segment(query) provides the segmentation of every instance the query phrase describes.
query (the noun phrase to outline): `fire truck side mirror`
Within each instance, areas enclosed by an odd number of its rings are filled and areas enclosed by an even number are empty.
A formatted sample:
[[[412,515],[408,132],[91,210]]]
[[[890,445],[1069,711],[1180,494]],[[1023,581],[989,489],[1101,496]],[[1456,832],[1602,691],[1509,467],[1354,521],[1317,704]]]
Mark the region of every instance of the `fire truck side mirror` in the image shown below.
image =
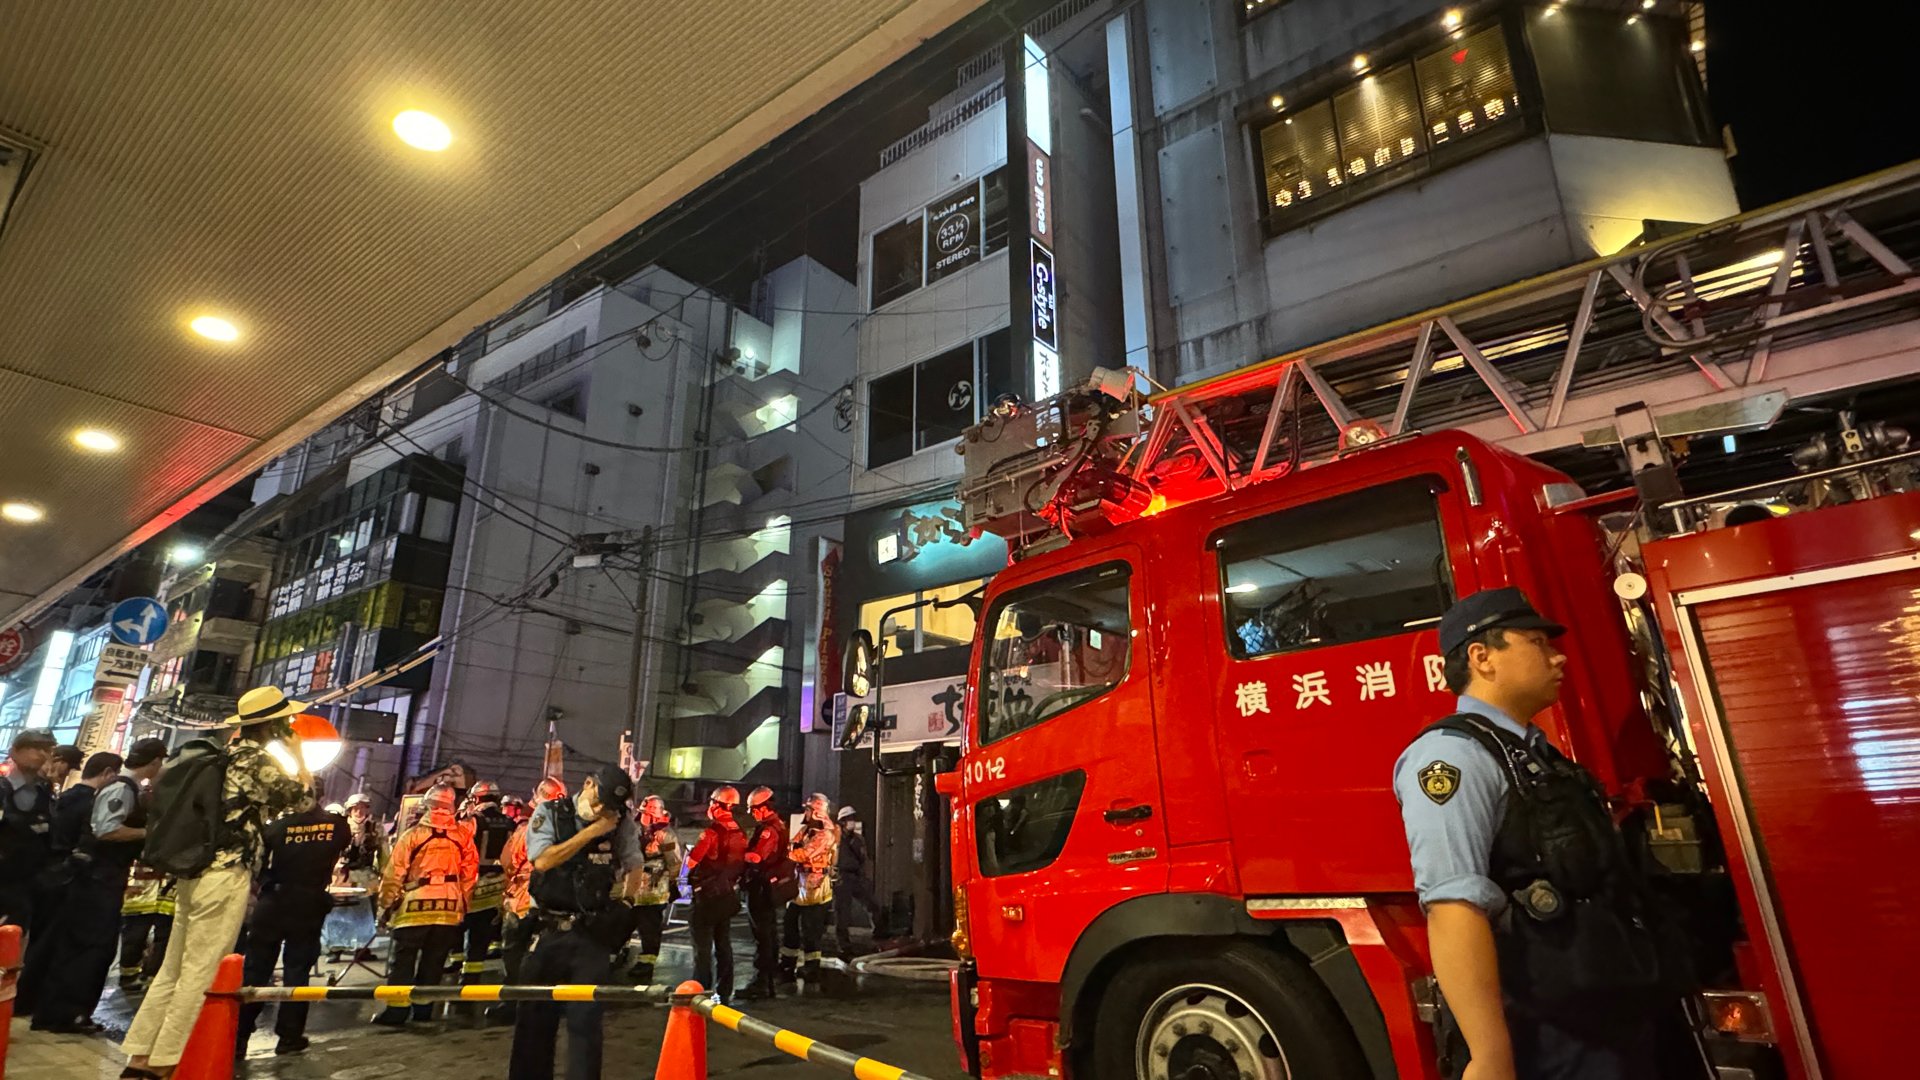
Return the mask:
[[[846,648],[843,670],[843,690],[850,698],[865,699],[872,693],[875,661],[875,649],[873,637],[866,629],[859,629],[851,635]]]
[[[962,774],[958,769],[944,772],[936,773],[934,777],[934,785],[937,792],[950,799],[956,799],[960,795]]]

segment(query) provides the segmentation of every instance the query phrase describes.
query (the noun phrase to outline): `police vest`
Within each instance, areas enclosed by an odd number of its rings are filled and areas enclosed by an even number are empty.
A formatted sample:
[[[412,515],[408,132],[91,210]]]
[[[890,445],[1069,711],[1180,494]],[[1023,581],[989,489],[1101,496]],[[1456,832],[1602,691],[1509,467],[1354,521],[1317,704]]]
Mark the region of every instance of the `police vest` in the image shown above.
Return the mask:
[[[23,810],[15,805],[16,781],[13,777],[0,777],[0,860],[4,860],[11,872],[14,868],[30,873],[46,862],[51,853],[51,832],[54,804],[50,786],[37,781],[30,781],[34,797],[29,809]]]
[[[600,836],[561,865],[546,871],[535,870],[530,877],[529,892],[534,902],[543,910],[558,913],[594,913],[610,906],[618,872],[614,840],[617,828]],[[562,803],[552,809],[556,844],[563,844],[577,834],[581,825],[572,807]]]
[[[475,842],[479,860],[481,874],[499,873],[501,855],[516,826],[514,822],[496,807],[490,806],[472,816]]]
[[[1545,742],[1530,743],[1472,714],[1456,714],[1431,725],[1472,737],[1499,762],[1509,781],[1506,807],[1492,846],[1489,875],[1512,901],[1494,925],[1503,988],[1518,1009],[1564,1022],[1603,1022],[1615,1008],[1639,1002],[1666,982],[1644,884],[1632,866],[1595,778]]]

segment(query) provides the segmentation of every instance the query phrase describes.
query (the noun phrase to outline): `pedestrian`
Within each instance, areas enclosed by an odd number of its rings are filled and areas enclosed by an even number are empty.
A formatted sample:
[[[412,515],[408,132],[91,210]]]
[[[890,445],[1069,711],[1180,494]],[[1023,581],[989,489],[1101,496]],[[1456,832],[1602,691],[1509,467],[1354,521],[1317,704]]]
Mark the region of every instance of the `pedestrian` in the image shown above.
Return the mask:
[[[97,793],[84,799],[88,814],[85,837],[76,843],[75,868],[54,934],[59,962],[47,977],[34,1013],[34,1028],[42,1030],[94,1033],[100,1029],[92,1020],[120,945],[121,913],[130,872],[144,842],[146,819],[143,786],[155,781],[163,769],[167,748],[164,740],[149,738],[133,742],[124,761],[114,753],[95,753],[84,765],[81,782],[62,799],[81,795],[85,788]]]
[[[837,945],[842,960],[850,960],[854,956],[851,935],[853,908],[856,903],[865,908],[876,942],[886,937],[886,913],[876,900],[867,845],[863,835],[863,826],[853,806],[843,806],[836,816],[841,831],[838,855],[838,880],[835,886],[834,915]]]
[[[840,840],[839,831],[832,818],[831,802],[824,793],[814,793],[808,797],[799,831],[791,842],[790,850],[798,885],[797,895],[786,907],[781,956],[781,975],[791,981],[797,973],[811,982],[818,981],[826,921],[833,899],[833,874]]]
[[[42,994],[50,985],[55,969],[69,970],[69,940],[75,932],[75,894],[84,890],[93,858],[92,814],[99,790],[116,779],[123,760],[117,754],[100,753],[87,762],[79,778],[57,797],[51,832],[52,857],[41,872],[41,889],[52,916],[35,920],[39,928],[27,945],[15,1003],[17,1013],[34,1017],[33,1029],[71,1034],[92,1034],[100,1029],[91,1020],[92,1005],[87,1007],[84,1020],[73,1011],[81,994],[70,985],[64,999],[42,1005]],[[87,935],[87,927],[78,928],[83,940]]]
[[[1554,643],[1565,629],[1538,613],[1519,588],[1497,588],[1468,595],[1445,612],[1438,630],[1447,686],[1458,694],[1457,712],[1425,728],[1398,758],[1392,776],[1408,839],[1414,882],[1426,914],[1433,967],[1444,1001],[1439,1052],[1444,1075],[1479,1080],[1633,1080],[1663,1075],[1655,1061],[1656,1013],[1678,1001],[1669,993],[1645,891],[1594,777],[1554,747],[1532,720],[1558,701],[1567,658]]]
[[[490,781],[479,781],[470,789],[464,819],[474,842],[479,860],[479,872],[464,923],[465,945],[462,964],[462,983],[481,982],[487,960],[498,951],[502,926],[502,905],[505,887],[505,875],[502,859],[505,847],[515,830],[515,825],[502,809],[502,796],[497,786]]]
[[[611,977],[610,955],[622,945],[630,928],[630,912],[615,900],[616,891],[628,895],[636,885],[645,865],[636,827],[628,809],[634,791],[631,777],[617,765],[605,765],[585,779],[572,802],[556,799],[540,804],[529,823],[526,850],[532,866],[530,889],[536,937],[523,965],[523,977],[532,985],[601,985]],[[602,1073],[603,1005],[590,1002],[529,1001],[520,1003],[515,1024],[508,1074],[509,1080],[551,1080],[554,1074],[555,1046],[563,1011],[568,1033],[568,1080],[598,1080]]]
[[[741,807],[737,789],[721,785],[710,794],[708,808],[710,821],[687,858],[691,904],[689,914],[689,929],[694,955],[694,981],[716,994],[723,1004],[732,1004],[734,981],[734,958],[731,935],[732,919],[740,910],[739,885],[745,866],[747,838],[737,818]]]
[[[231,738],[225,749],[206,739],[195,739],[174,752],[156,789],[142,858],[156,869],[179,876],[174,922],[164,959],[122,1044],[130,1059],[122,1078],[140,1080],[169,1076],[179,1060],[221,958],[234,949],[246,911],[252,878],[262,850],[261,832],[265,822],[308,807],[312,784],[289,720],[307,707],[271,685],[247,691],[226,723]],[[204,807],[219,807],[222,820],[216,824],[203,814]]]
[[[21,926],[30,941],[33,935],[36,910],[44,917],[50,917],[58,901],[40,882],[40,875],[52,858],[52,822],[55,805],[54,786],[47,776],[57,742],[47,731],[23,729],[11,740],[9,773],[0,777],[0,869],[0,923]]]
[[[519,985],[524,960],[532,944],[535,925],[529,915],[532,903],[529,889],[532,867],[526,851],[527,823],[521,823],[510,836],[501,856],[504,882],[502,908],[501,952],[506,985]],[[545,777],[534,791],[533,803],[535,807],[550,801],[567,799],[567,789],[558,777]],[[485,1015],[489,1023],[510,1024],[516,1016],[516,1002],[500,1002],[488,1008]]]
[[[753,826],[745,857],[746,865],[743,882],[750,928],[756,944],[754,979],[742,993],[742,999],[748,1001],[773,999],[777,994],[780,918],[784,905],[798,895],[798,885],[791,858],[786,823],[773,805],[771,788],[757,787],[747,800]]]
[[[247,928],[244,970],[246,986],[271,986],[275,966],[283,968],[282,987],[307,986],[321,953],[321,927],[333,905],[327,889],[341,855],[350,844],[351,830],[343,815],[315,806],[269,823],[263,831],[264,858],[257,897]],[[275,1022],[276,1056],[301,1052],[310,1045],[305,1033],[308,1005],[303,1002],[280,1003]],[[241,1007],[236,1050],[242,1058],[264,1005],[251,1001]]]
[[[649,795],[643,801],[638,813],[645,874],[631,899],[635,929],[640,939],[640,951],[626,975],[639,985],[651,985],[658,962],[668,909],[675,897],[682,861],[679,842],[672,828],[672,819],[661,796]]]
[[[441,984],[450,954],[459,946],[468,901],[478,874],[478,856],[470,832],[455,819],[455,790],[439,783],[427,791],[422,799],[423,815],[395,841],[381,887],[380,906],[391,929],[392,948],[386,981],[392,985],[432,986]],[[376,1024],[398,1026],[432,1019],[432,1004],[407,1006],[392,1003],[372,1020]]]

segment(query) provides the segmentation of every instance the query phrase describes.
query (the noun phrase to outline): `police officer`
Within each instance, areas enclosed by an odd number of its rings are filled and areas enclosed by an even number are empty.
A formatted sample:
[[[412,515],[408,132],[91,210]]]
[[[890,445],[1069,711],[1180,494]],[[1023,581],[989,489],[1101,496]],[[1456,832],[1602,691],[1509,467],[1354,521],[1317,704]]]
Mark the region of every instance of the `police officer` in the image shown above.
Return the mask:
[[[720,786],[709,795],[708,812],[710,821],[687,858],[691,900],[689,930],[694,953],[694,980],[718,995],[723,1004],[731,1004],[734,982],[734,957],[731,938],[731,921],[740,909],[738,886],[745,864],[747,838],[738,820],[741,796],[732,786]]]
[[[630,927],[631,912],[613,898],[617,888],[627,894],[635,888],[645,865],[636,825],[627,810],[633,794],[632,778],[618,766],[608,764],[586,778],[573,801],[555,800],[541,804],[528,824],[526,847],[532,870],[529,886],[536,926],[532,949],[523,962],[521,977],[531,985],[605,984],[611,973],[610,955],[624,943]],[[547,1080],[553,1076],[555,1044],[563,1007],[568,1024],[568,1080],[598,1080],[601,1074],[603,1029],[601,1004],[522,1001],[516,1015],[508,1080]]]
[[[44,773],[50,766],[56,740],[46,731],[24,730],[14,736],[10,750],[11,771],[0,777],[0,869],[0,923],[22,926],[32,936],[37,898],[46,901],[39,905],[43,918],[49,916],[56,897],[44,888],[36,889],[36,881],[52,857],[51,831],[54,808],[54,789]]]
[[[338,861],[351,842],[351,830],[344,816],[317,805],[267,824],[262,834],[265,857],[256,900],[247,925],[243,968],[246,986],[271,986],[275,966],[283,966],[283,986],[306,986],[321,954],[321,927],[333,905],[326,890]],[[280,1004],[275,1022],[276,1055],[302,1052],[310,1045],[305,1033],[308,1004],[289,1002]],[[242,1058],[264,1005],[251,1002],[241,1005],[237,1050]]]
[[[121,770],[108,776],[103,770],[122,764],[116,755],[98,752],[87,761],[81,783],[63,797],[62,803],[91,787],[98,792],[90,801],[89,835],[76,843],[86,856],[78,861],[55,934],[58,961],[50,973],[33,1019],[36,1030],[98,1029],[91,1020],[119,945],[121,914],[128,877],[144,841],[146,820],[141,786],[159,778],[168,748],[163,740],[148,738],[132,743]]]
[[[1531,721],[1558,700],[1567,658],[1554,644],[1565,628],[1540,615],[1518,588],[1498,588],[1469,595],[1444,613],[1438,632],[1448,687],[1458,693],[1458,712],[1427,727],[1398,758],[1392,778],[1407,834],[1416,888],[1428,919],[1432,963],[1444,1000],[1440,1057],[1444,1074],[1471,1080],[1632,1080],[1662,1075],[1653,1060],[1653,1015],[1670,1003],[1643,889],[1594,777],[1561,754]]]
[[[103,943],[111,956],[111,934],[117,934],[118,887],[103,911],[90,900],[98,892],[92,886],[96,838],[90,829],[99,790],[117,782],[123,759],[117,754],[104,752],[93,755],[85,764],[81,778],[60,794],[55,806],[51,834],[52,858],[40,874],[40,886],[47,892],[36,905],[56,911],[51,918],[36,915],[34,932],[28,942],[18,988],[17,1011],[33,1016],[33,1030],[73,1034],[93,1034],[102,1029],[90,1019],[99,994],[87,995],[79,984],[76,962],[91,968],[91,954]],[[104,922],[111,917],[112,927],[74,925],[81,920]]]
[[[756,944],[754,979],[740,996],[747,1001],[772,999],[776,996],[779,965],[780,914],[786,902],[794,898],[794,873],[786,824],[772,804],[773,790],[764,786],[755,789],[747,798],[752,824],[745,858],[746,866],[742,888],[745,895],[750,929]]]
[[[500,939],[503,900],[506,880],[502,859],[505,848],[515,829],[515,824],[502,810],[502,792],[490,781],[478,781],[469,792],[465,820],[471,832],[479,858],[479,875],[473,891],[464,926],[466,938],[461,979],[466,984],[482,981],[486,961]]]

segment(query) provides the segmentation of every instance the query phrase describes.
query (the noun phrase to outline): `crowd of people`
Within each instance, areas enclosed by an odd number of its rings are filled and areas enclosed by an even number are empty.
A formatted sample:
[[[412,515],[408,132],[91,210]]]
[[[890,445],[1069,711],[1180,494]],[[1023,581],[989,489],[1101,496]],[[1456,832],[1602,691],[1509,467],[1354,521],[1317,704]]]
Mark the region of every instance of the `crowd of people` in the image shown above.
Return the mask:
[[[389,943],[384,983],[432,987],[456,972],[463,981],[530,985],[655,983],[672,905],[683,904],[694,956],[690,975],[727,1003],[736,999],[732,929],[744,909],[754,946],[754,970],[738,998],[761,1001],[820,974],[828,916],[833,915],[841,955],[850,953],[854,905],[865,906],[878,938],[885,935],[857,813],[811,794],[791,832],[770,788],[713,790],[695,843],[686,848],[664,798],[636,795],[634,778],[614,765],[593,771],[572,794],[561,777],[545,777],[524,802],[485,780],[435,783],[383,821],[367,793],[323,806],[289,722],[305,705],[268,686],[243,695],[222,739],[198,737],[171,751],[162,739],[138,739],[122,754],[82,754],[35,730],[15,736],[0,794],[0,920],[26,929],[27,949],[15,1010],[40,1031],[88,1034],[102,1030],[92,1018],[118,956],[119,987],[141,1001],[125,1038],[126,1080],[163,1080],[176,1067],[220,957],[239,950],[249,985],[306,985],[328,952],[366,962],[383,930]],[[569,1077],[599,1076],[603,1016],[594,1003],[521,1002],[494,1005],[485,1019],[515,1026],[509,1076],[517,1080],[552,1077],[558,1026],[568,1025]],[[306,1004],[282,1003],[275,1016],[276,1054],[305,1051]],[[434,1006],[389,1004],[372,1021],[397,1028],[432,1020]],[[238,1037],[243,1054],[265,1006],[244,1005]]]

